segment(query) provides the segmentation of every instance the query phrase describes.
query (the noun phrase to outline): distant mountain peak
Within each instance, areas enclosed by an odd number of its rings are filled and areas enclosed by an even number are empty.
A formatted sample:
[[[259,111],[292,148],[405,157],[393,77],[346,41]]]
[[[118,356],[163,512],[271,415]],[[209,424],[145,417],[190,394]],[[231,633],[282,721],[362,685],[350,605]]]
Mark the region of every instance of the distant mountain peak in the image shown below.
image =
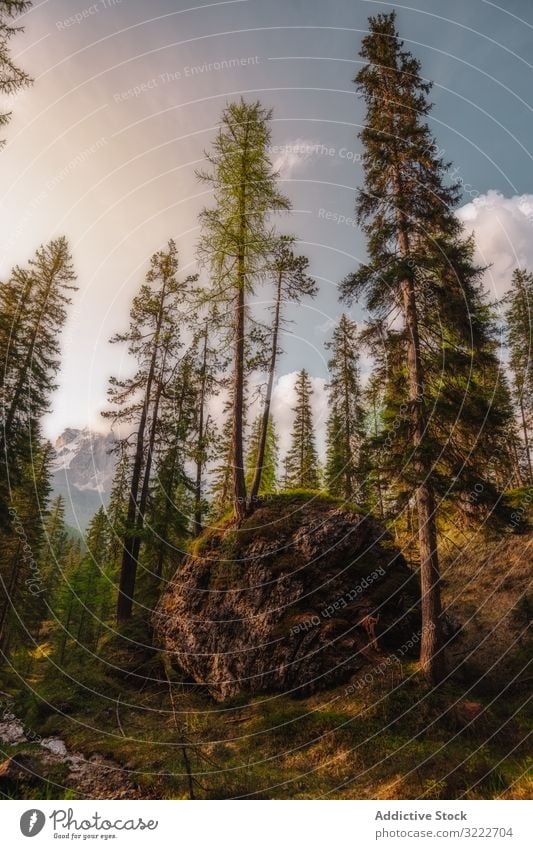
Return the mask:
[[[106,505],[109,498],[116,459],[112,451],[116,439],[113,433],[100,433],[87,429],[66,428],[55,441],[56,456],[53,463],[53,495],[63,495],[65,499],[67,523],[84,530],[91,518],[101,505]]]

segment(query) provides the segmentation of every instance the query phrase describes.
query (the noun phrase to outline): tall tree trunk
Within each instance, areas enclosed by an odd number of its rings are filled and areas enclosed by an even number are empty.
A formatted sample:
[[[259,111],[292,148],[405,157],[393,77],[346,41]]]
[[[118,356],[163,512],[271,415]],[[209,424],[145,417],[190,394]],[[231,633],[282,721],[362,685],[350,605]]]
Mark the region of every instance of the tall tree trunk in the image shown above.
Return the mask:
[[[400,283],[403,316],[406,330],[406,338],[409,396],[415,458],[414,465],[417,482],[416,498],[417,508],[420,565],[422,630],[421,637],[420,662],[422,672],[430,683],[436,684],[443,679],[446,669],[442,635],[440,585],[436,523],[436,508],[433,488],[430,480],[431,468],[425,457],[420,452],[427,426],[424,398],[424,376],[421,355],[417,308],[413,279],[407,278]],[[402,257],[408,259],[410,255],[409,235],[404,215],[398,203],[396,209],[399,250]],[[401,164],[397,163],[393,170],[394,192],[398,201],[402,196]]]
[[[151,382],[146,390],[145,397],[137,434],[136,445],[128,503],[126,522],[126,534],[123,549],[116,614],[118,623],[126,622],[131,617],[132,613],[137,564],[134,554],[133,538],[131,532],[136,522],[137,504],[143,461],[144,449],[144,434],[146,426],[149,393],[151,395]]]
[[[206,387],[207,371],[208,328],[206,322],[204,341],[201,375],[199,404],[198,427],[196,470],[194,506],[193,535],[198,536],[202,531],[202,482],[204,459],[204,411]]]
[[[517,449],[516,438],[512,432],[510,435],[510,444],[512,459],[516,481],[518,487],[522,487],[524,483],[523,477],[521,472],[519,458]]]
[[[282,292],[282,282],[283,272],[280,270],[278,278],[272,341],[272,349],[269,367],[268,379],[261,424],[260,437],[257,456],[256,466],[250,492],[249,503],[249,509],[253,510],[257,501],[262,477],[268,432],[272,394],[276,367]]]
[[[162,393],[162,384],[158,382],[153,404],[152,419],[149,432],[145,463],[144,464],[143,479],[136,517],[135,532],[132,541],[132,556],[135,564],[138,564],[143,528],[148,499],[150,482],[158,420],[159,407]]]
[[[116,613],[117,623],[123,623],[131,618],[133,607],[133,598],[135,586],[139,548],[136,534],[132,535],[132,530],[137,528],[138,500],[144,457],[144,443],[146,426],[152,393],[152,387],[154,382],[157,359],[159,352],[159,339],[164,313],[164,305],[167,287],[163,286],[154,336],[154,343],[146,385],[142,410],[137,435],[130,490],[128,502],[126,534],[124,542]]]
[[[527,422],[525,413],[522,394],[521,393],[519,402],[521,417],[523,434],[527,467],[528,469],[529,483],[533,483],[533,474],[531,457]]]
[[[349,401],[348,378],[348,372],[347,353],[346,349],[347,343],[346,336],[344,336],[343,343],[343,362],[344,384],[344,394],[345,412],[344,416],[345,420],[344,424],[345,440],[345,452],[347,465],[344,472],[345,488],[345,500],[349,501],[353,498],[352,483],[352,438]]]
[[[424,402],[424,379],[420,351],[417,310],[412,279],[405,279],[401,284],[403,311],[407,334],[407,350],[409,397],[411,410],[415,456],[415,470],[418,483],[416,494],[420,564],[422,625],[420,660],[421,668],[427,679],[434,684],[442,680],[446,672],[441,626],[440,576],[439,572],[434,491],[430,481],[431,470],[425,458],[419,454],[427,426]],[[400,239],[402,255],[408,256],[408,241],[405,232]]]
[[[237,259],[237,289],[236,293],[234,330],[235,334],[234,347],[233,421],[233,433],[232,437],[233,447],[234,479],[234,511],[238,522],[245,517],[247,508],[246,497],[246,485],[244,463],[243,432],[245,368],[244,364],[245,354],[245,327],[246,243],[247,223],[246,218],[247,206],[246,189],[248,145],[248,127],[246,130],[242,158],[242,168],[239,203],[239,251]]]

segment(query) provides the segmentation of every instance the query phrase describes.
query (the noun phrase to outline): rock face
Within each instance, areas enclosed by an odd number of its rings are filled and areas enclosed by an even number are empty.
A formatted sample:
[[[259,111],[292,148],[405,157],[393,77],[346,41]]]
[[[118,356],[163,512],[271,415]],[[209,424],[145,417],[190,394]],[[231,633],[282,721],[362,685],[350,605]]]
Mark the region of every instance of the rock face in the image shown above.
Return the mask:
[[[238,530],[230,526],[209,531],[199,540],[195,552],[189,555],[165,591],[155,615],[155,633],[183,671],[220,701],[241,693],[284,692],[302,696],[346,681],[359,669],[376,658],[376,652],[392,652],[407,644],[416,645],[419,632],[418,580],[381,526],[373,520],[328,498],[286,495],[269,498]]]

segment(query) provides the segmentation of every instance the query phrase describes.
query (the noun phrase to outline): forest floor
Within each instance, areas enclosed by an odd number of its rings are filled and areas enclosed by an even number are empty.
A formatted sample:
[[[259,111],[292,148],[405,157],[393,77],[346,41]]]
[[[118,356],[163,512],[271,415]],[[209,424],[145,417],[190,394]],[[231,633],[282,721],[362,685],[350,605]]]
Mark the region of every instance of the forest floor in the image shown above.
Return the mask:
[[[215,703],[199,686],[175,678],[155,651],[110,646],[99,661],[65,673],[51,674],[46,656],[36,657],[29,669],[0,676],[0,732],[4,761],[0,768],[0,791],[5,798],[206,798],[279,798],[441,799],[533,798],[533,779],[531,749],[531,624],[532,600],[530,590],[533,535],[521,535],[490,542],[472,539],[460,553],[453,544],[443,562],[445,606],[463,630],[448,651],[450,676],[438,689],[431,690],[418,676],[416,662],[376,655],[373,668],[367,667],[347,685],[298,700],[281,694]]]

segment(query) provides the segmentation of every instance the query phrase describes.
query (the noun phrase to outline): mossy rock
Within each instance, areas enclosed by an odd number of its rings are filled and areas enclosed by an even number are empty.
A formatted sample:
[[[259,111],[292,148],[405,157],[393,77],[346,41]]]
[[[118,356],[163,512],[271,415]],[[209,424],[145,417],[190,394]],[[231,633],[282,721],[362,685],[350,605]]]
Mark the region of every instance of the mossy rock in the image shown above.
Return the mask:
[[[219,700],[245,693],[288,692],[302,696],[347,680],[378,653],[391,652],[409,642],[419,631],[419,581],[378,521],[358,509],[317,493],[293,493],[268,498],[237,529],[228,522],[200,538],[164,593],[154,618],[155,633],[182,670]]]

